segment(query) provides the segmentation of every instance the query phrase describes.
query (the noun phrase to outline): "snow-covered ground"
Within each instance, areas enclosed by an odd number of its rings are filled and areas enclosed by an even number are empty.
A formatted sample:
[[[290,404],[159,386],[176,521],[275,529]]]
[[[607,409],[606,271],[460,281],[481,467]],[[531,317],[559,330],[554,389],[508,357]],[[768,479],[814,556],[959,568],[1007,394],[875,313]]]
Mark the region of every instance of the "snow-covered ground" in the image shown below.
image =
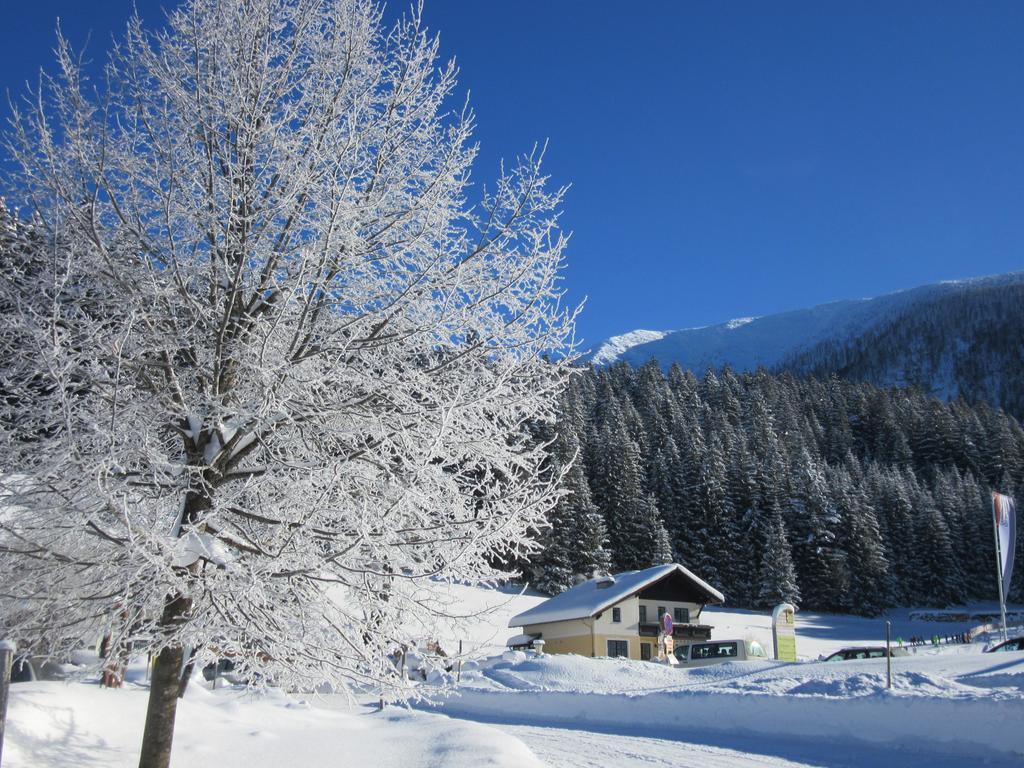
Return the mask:
[[[1020,765],[1024,760],[1024,653],[981,654],[981,644],[920,648],[915,655],[894,659],[894,688],[885,690],[885,659],[848,662],[736,662],[688,670],[668,668],[647,662],[503,653],[509,618],[539,603],[544,597],[508,587],[488,590],[456,585],[449,589],[462,614],[489,611],[487,619],[440,640],[446,650],[488,657],[464,664],[459,692],[428,711],[388,708],[382,715],[338,697],[289,697],[277,692],[258,697],[232,688],[210,692],[198,677],[179,709],[174,756],[175,768],[369,765],[390,766],[638,766],[905,766]],[[145,684],[138,669],[124,689],[112,692],[89,682],[15,684],[12,689],[3,767],[135,766],[146,705]],[[884,619],[798,613],[798,655],[810,660],[847,645],[879,644],[884,638]],[[771,647],[770,617],[752,611],[708,609],[700,620],[713,625],[715,639],[750,638]],[[969,628],[955,623],[912,621],[908,610],[892,614],[893,637],[951,635]]]
[[[820,765],[952,765],[967,759],[983,759],[990,765],[1019,765],[1024,758],[1024,736],[1019,726],[1024,710],[1024,652],[987,655],[959,647],[893,659],[893,688],[887,691],[885,659],[844,662],[735,662],[691,669],[671,669],[646,662],[547,655],[540,658],[517,652],[464,671],[460,694],[442,703],[440,709],[451,716],[508,726],[508,732],[521,738],[551,765],[574,765],[571,750],[557,757],[558,730],[586,735],[599,751],[617,747],[619,736],[631,740],[622,748],[644,765],[643,754],[656,755],[668,740],[681,755],[700,746],[712,750],[723,764],[759,764],[737,757],[751,754],[782,761]],[[621,754],[613,764],[632,764]],[[647,749],[635,740],[650,739]]]
[[[238,690],[224,689],[212,692],[194,683],[179,706],[172,760],[175,768],[258,768],[364,766],[395,768],[450,766],[463,767],[539,768],[542,764],[518,738],[493,728],[429,713],[389,708],[383,713],[345,705],[339,710],[277,695],[255,697]],[[107,768],[133,768],[137,765],[148,691],[132,683],[119,691],[81,683],[37,682],[13,685],[3,758],[4,768],[74,768],[92,766]]]

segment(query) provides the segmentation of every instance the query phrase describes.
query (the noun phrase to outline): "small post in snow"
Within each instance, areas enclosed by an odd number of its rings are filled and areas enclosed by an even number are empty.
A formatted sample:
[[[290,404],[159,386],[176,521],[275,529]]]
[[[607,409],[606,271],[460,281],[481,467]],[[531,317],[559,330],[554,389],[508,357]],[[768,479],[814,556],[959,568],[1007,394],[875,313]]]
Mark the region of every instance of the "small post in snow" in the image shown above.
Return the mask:
[[[886,623],[886,650],[887,672],[887,689],[891,689],[892,684],[891,639],[891,621],[887,620]]]
[[[461,681],[461,675],[463,651],[463,640],[459,639],[459,649],[458,656],[459,656],[457,668],[457,686]]]
[[[2,758],[5,724],[10,683],[10,676],[16,645],[13,641],[3,640],[0,644],[0,764],[2,764]]]

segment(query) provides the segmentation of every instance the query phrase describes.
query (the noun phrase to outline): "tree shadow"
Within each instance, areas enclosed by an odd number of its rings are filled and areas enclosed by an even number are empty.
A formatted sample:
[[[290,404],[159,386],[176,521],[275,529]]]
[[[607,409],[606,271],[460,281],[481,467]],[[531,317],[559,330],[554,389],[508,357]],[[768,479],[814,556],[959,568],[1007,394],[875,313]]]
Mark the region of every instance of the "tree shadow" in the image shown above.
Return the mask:
[[[958,681],[970,680],[970,685],[977,685],[987,679],[991,679],[994,685],[996,680],[1002,681],[1011,687],[1024,688],[1024,658],[1005,660],[994,661],[991,666],[955,676]],[[1007,674],[1010,670],[1015,670],[1011,673]],[[980,678],[980,681],[972,678]]]
[[[18,704],[18,718],[8,718],[5,728],[8,751],[13,745],[26,759],[25,765],[107,766],[123,762],[124,752],[120,748],[110,745],[103,738],[79,729],[73,708],[35,702],[23,697]]]

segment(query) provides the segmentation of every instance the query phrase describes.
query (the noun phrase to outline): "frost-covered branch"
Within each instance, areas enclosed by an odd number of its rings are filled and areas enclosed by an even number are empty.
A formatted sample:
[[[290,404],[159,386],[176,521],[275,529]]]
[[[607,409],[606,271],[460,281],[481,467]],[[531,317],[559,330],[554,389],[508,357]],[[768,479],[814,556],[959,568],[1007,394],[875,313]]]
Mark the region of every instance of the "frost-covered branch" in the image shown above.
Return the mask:
[[[473,114],[447,108],[457,84],[453,65],[437,66],[438,41],[423,30],[418,13],[386,29],[379,8],[365,0],[192,0],[169,14],[167,28],[154,33],[132,20],[99,84],[90,84],[66,42],[58,45],[58,74],[16,107],[5,143],[18,164],[6,192],[20,214],[3,213],[1,306],[3,314],[0,558],[4,630],[52,649],[102,631],[151,651],[190,646],[225,653],[289,686],[371,681],[399,697],[405,684],[387,656],[414,633],[455,614],[430,589],[431,580],[490,581],[499,576],[492,564],[519,557],[558,495],[557,484],[539,472],[545,452],[532,442],[525,425],[548,421],[571,360],[574,310],[562,307],[559,280],[567,239],[557,227],[564,189],[549,190],[538,150],[519,159],[472,206]]]

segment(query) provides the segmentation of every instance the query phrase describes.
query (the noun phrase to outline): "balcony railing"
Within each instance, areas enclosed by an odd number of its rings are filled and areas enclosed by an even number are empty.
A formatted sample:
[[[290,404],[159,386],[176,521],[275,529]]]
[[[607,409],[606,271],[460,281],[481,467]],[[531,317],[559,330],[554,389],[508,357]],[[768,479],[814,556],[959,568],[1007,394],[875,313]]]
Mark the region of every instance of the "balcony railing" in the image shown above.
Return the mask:
[[[673,638],[678,639],[710,639],[712,627],[708,625],[685,623],[687,624],[675,624],[673,628]],[[657,623],[639,623],[639,635],[643,637],[657,637],[660,632],[660,625]]]

